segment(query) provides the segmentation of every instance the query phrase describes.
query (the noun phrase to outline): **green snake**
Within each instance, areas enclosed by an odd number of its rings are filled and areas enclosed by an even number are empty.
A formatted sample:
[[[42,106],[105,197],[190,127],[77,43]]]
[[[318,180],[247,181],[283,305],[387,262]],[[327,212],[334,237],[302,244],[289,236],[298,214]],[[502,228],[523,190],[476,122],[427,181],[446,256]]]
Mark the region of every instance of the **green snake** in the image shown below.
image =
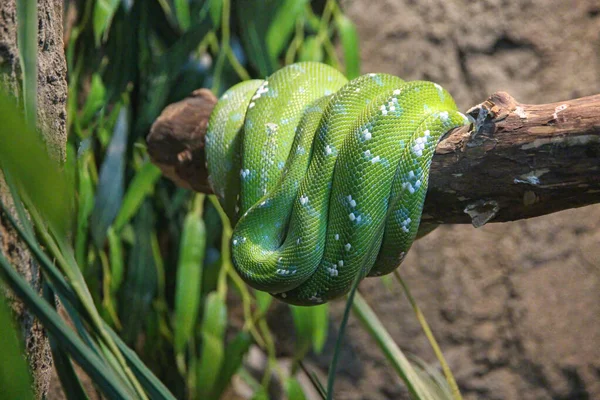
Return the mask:
[[[467,118],[458,111],[450,94],[437,84],[424,81],[407,82],[389,74],[368,74],[349,81],[337,70],[327,65],[314,62],[300,62],[280,69],[265,80],[251,80],[235,85],[221,96],[210,117],[205,146],[210,183],[234,226],[231,243],[233,264],[242,278],[254,288],[268,292],[285,302],[298,305],[316,305],[348,293],[356,277],[377,276],[392,272],[401,263],[416,237],[427,190],[430,165],[437,142],[448,130],[468,123]]]

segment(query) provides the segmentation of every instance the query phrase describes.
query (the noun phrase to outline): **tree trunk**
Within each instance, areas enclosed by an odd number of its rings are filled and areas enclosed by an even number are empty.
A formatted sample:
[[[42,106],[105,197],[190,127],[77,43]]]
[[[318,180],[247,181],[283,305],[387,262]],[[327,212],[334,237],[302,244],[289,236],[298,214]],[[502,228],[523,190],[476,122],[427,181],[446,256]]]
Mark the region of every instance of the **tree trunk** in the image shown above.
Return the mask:
[[[66,64],[63,43],[63,2],[59,0],[38,0],[38,99],[37,126],[43,137],[50,153],[61,162],[65,160],[66,152],[66,101],[67,97]],[[0,90],[12,93],[22,104],[22,75],[17,37],[17,21],[16,0],[0,0]],[[48,342],[41,324],[26,310],[21,302],[12,297],[11,304],[21,325],[26,350],[33,375],[36,395],[40,399],[47,393],[52,369],[52,360]],[[14,231],[6,220],[0,218],[0,249],[37,291],[41,291],[41,279],[40,270],[23,243],[19,242]],[[12,203],[5,183],[0,170],[0,199],[12,209]]]

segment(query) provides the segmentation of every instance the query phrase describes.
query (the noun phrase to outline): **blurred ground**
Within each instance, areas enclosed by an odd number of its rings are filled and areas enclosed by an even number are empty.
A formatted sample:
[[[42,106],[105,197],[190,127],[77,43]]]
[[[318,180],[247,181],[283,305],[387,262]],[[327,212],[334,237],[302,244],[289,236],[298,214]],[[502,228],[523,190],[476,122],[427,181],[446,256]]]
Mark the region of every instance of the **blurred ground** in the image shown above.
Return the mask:
[[[511,223],[489,225],[477,230],[469,226],[444,226],[416,244],[401,269],[440,343],[466,399],[600,399],[600,206],[596,205],[539,218]],[[356,0],[345,2],[346,10],[358,26],[364,72],[387,72],[409,79],[428,79],[438,82],[452,93],[463,110],[482,101],[494,91],[505,90],[524,103],[551,102],[600,92],[600,3],[596,0],[563,1],[559,0],[490,0],[474,2],[466,0]],[[402,386],[383,356],[356,320],[352,320],[336,389],[339,399],[389,399],[406,398]],[[366,279],[360,288],[401,347],[431,362],[434,358],[407,302],[398,289],[391,293],[378,279]],[[336,324],[344,308],[341,302],[333,306]],[[325,370],[332,354],[326,354],[318,362]]]

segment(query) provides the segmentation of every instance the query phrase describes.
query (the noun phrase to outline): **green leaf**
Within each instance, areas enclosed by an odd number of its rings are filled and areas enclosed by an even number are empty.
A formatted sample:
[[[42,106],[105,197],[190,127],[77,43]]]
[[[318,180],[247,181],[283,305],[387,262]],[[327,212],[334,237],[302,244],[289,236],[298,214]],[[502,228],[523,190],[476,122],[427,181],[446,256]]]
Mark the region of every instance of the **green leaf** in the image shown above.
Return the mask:
[[[265,77],[273,73],[277,68],[277,64],[276,55],[270,52],[266,42],[267,33],[268,29],[271,24],[278,2],[274,0],[238,0],[234,2],[234,7],[237,11],[238,22],[240,29],[244,34],[241,37],[245,52],[251,64],[257,68],[260,76]]]
[[[179,25],[182,31],[186,31],[190,26],[190,6],[188,0],[174,0],[175,15],[176,15]]]
[[[96,46],[99,47],[103,37],[110,27],[113,18],[121,0],[98,0],[94,2],[93,23],[94,35]]]
[[[322,350],[326,340],[328,331],[328,319],[329,315],[328,304],[323,304],[317,306],[311,307],[312,313],[313,328],[312,332],[313,340],[313,348],[316,353],[320,353]]]
[[[114,224],[115,231],[118,232],[126,225],[135,214],[146,197],[152,193],[154,189],[154,185],[161,176],[161,170],[149,161],[146,161],[142,167],[138,170],[130,184],[124,197],[123,202],[115,219]]]
[[[135,219],[135,224],[136,243],[130,251],[126,277],[122,289],[119,315],[123,326],[122,335],[125,341],[130,343],[134,342],[138,334],[143,328],[143,322],[152,302],[157,289],[157,274],[152,247],[152,235],[154,223],[154,211],[148,203],[144,203]]]
[[[0,168],[9,172],[20,190],[24,201],[31,207],[35,207],[44,218],[52,231],[57,237],[66,238],[71,227],[74,193],[70,180],[57,161],[51,158],[39,134],[24,123],[16,105],[0,92],[0,155]]]
[[[90,173],[90,168],[94,168],[92,160],[93,155],[91,149],[86,149],[77,161],[77,195],[78,200],[75,245],[76,259],[80,268],[85,271],[87,263],[87,248],[89,220],[94,207],[94,185]]]
[[[266,314],[272,302],[273,298],[269,293],[258,290],[254,290],[254,294],[256,299],[258,309],[261,314]]]
[[[303,358],[312,345],[313,349],[318,353],[322,350],[326,338],[328,326],[328,308],[327,304],[312,307],[290,306],[296,331],[296,351],[295,358],[299,360]]]
[[[69,356],[59,345],[56,339],[53,335],[48,335],[50,345],[55,369],[59,378],[62,388],[68,400],[87,400],[88,398],[74,369]],[[54,308],[56,311],[56,301],[54,293],[52,289],[47,282],[44,282],[44,297]]]
[[[180,245],[179,261],[177,269],[177,278],[175,297],[174,336],[174,348],[176,353],[183,354],[186,345],[193,333],[196,325],[196,320],[200,310],[200,301],[201,295],[203,262],[206,243],[206,231],[200,211],[196,209],[189,212],[185,219]]]
[[[241,366],[244,356],[248,351],[252,342],[252,338],[248,332],[244,331],[240,331],[232,341],[226,345],[223,364],[217,380],[212,391],[211,398],[219,399],[229,383],[231,379]]]
[[[120,287],[123,280],[124,272],[124,259],[122,241],[111,226],[108,231],[109,255],[111,279],[110,280],[110,290],[111,294],[115,294]]]
[[[204,22],[200,24],[194,25],[187,31],[166,51],[158,58],[152,61],[151,68],[140,84],[140,89],[142,101],[142,107],[136,123],[136,132],[145,134],[148,130],[156,118],[167,104],[168,96],[182,67],[187,63],[191,52],[195,50],[204,37],[209,33],[212,28],[212,23]]]
[[[0,340],[0,380],[0,388],[2,388],[2,397],[8,399],[34,399],[32,388],[32,381],[24,354],[23,349],[23,345],[20,341],[17,327],[1,290],[0,291],[0,336],[3,340]]]
[[[105,105],[106,97],[106,90],[101,77],[98,73],[93,73],[91,80],[91,85],[81,115],[79,123],[83,128],[88,125],[97,112]]]
[[[324,57],[324,53],[322,43],[318,40],[316,36],[310,36],[305,39],[300,48],[299,57],[299,61],[309,61],[322,62]]]
[[[344,56],[346,77],[350,80],[360,76],[360,59],[358,34],[355,25],[349,18],[339,12],[335,18],[334,22],[341,42]]]
[[[267,46],[269,53],[276,57],[285,49],[295,28],[297,18],[302,15],[307,4],[309,3],[308,0],[284,0],[278,8],[274,18],[267,31],[266,40]]]
[[[84,331],[79,316],[85,319],[87,323],[93,324],[93,320],[84,306],[81,299],[76,296],[72,288],[67,282],[62,274],[48,257],[41,249],[37,242],[8,212],[4,204],[0,203],[0,207],[7,217],[10,223],[27,245],[29,249],[35,256],[43,270],[45,277],[49,277],[54,289],[59,295],[72,320],[82,335],[87,338],[91,336]],[[127,363],[143,387],[153,399],[161,399],[176,400],[164,385],[141,361],[138,357],[108,325],[105,321],[102,321],[102,327],[108,334],[124,357]],[[22,207],[16,198],[14,200],[16,208]],[[24,219],[23,226],[29,226],[29,221]],[[16,194],[11,191],[13,198]]]
[[[129,127],[127,106],[123,106],[120,111],[115,126],[113,135],[100,170],[99,178],[94,208],[91,217],[91,232],[96,246],[100,248],[103,246],[108,228],[112,224],[120,209],[122,201],[124,189],[124,178],[126,158],[127,140]]]
[[[54,337],[92,379],[100,390],[110,399],[119,399],[132,398],[133,394],[122,385],[120,380],[95,353],[88,348],[84,343],[68,326],[47,302],[43,301],[29,285],[11,266],[0,251],[0,275],[16,294]]]
[[[209,0],[210,4],[209,12],[211,19],[213,25],[215,30],[219,28],[220,27],[221,19],[222,8],[223,4],[223,0]]]
[[[356,292],[352,306],[353,311],[371,336],[373,337],[382,351],[397,373],[399,377],[403,380],[412,396],[416,399],[435,399],[428,389],[426,384],[417,373],[407,358],[394,341],[377,316],[358,292]]]
[[[202,344],[200,359],[197,363],[197,398],[201,399],[207,398],[215,386],[224,358],[224,337],[227,320],[227,310],[224,300],[215,292],[211,292],[206,299],[201,330]]]
[[[306,396],[305,396],[301,386],[297,379],[293,377],[291,377],[286,380],[285,385],[286,392],[287,394],[288,400],[306,400]]]

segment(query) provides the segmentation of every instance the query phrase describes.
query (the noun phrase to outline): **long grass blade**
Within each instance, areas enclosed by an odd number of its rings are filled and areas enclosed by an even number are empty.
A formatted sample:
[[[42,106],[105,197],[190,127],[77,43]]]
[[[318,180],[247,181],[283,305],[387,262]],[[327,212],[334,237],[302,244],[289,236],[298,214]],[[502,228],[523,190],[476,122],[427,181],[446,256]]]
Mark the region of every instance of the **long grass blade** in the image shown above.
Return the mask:
[[[83,342],[64,322],[48,303],[42,300],[21,276],[15,271],[0,251],[0,275],[13,291],[37,317],[45,327],[73,357],[87,374],[96,382],[99,389],[110,399],[118,400],[135,398],[133,394],[120,384],[118,379],[115,375]]]
[[[189,212],[185,219],[181,238],[176,280],[174,330],[174,348],[178,357],[183,358],[186,344],[192,336],[201,305],[202,273],[206,242],[206,230],[202,216],[202,207],[205,195],[197,195],[193,209]]]
[[[124,182],[125,160],[129,127],[127,106],[123,105],[120,111],[114,128],[114,132],[103,163],[100,169],[98,188],[96,195],[95,204],[91,217],[90,224],[91,231],[96,247],[101,248],[104,243],[108,229],[117,215],[121,206],[124,189]]]
[[[69,356],[59,345],[56,339],[52,334],[48,336],[55,368],[65,395],[68,400],[87,400],[88,398],[78,377],[74,369]],[[44,281],[44,297],[49,304],[56,310],[56,302],[54,293],[51,287]]]
[[[150,162],[148,160],[137,172],[129,185],[120,208],[114,222],[114,230],[118,232],[128,223],[138,210],[145,198],[153,192],[156,181],[161,177],[161,173],[160,169]]]
[[[356,315],[363,324],[367,330],[376,341],[398,374],[403,380],[412,396],[416,399],[424,399],[435,400],[428,392],[407,358],[398,347],[377,316],[362,297],[359,293],[357,293],[352,306]]]
[[[3,398],[12,399],[33,400],[34,398],[32,391],[32,381],[23,351],[23,345],[19,340],[19,335],[17,326],[13,320],[10,310],[5,301],[4,294],[0,291],[0,338],[0,355],[0,386]]]
[[[410,303],[423,330],[440,364],[452,393],[453,400],[463,400],[457,384],[449,366],[446,361],[440,348],[422,312],[416,303],[408,287],[402,278],[398,270],[394,270],[394,275],[402,287],[405,294]]]

